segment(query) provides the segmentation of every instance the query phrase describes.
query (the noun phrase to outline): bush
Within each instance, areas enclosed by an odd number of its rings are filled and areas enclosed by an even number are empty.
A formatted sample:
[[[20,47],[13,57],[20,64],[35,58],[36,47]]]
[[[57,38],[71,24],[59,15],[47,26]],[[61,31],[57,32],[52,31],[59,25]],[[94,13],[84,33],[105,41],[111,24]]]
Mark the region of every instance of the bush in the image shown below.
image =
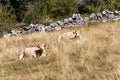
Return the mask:
[[[113,11],[114,10],[118,9],[119,11],[120,7],[120,4],[119,6],[120,2],[119,0],[84,0],[84,4],[80,5],[82,4],[77,5],[80,6],[78,8],[80,13],[86,12],[85,13],[99,12],[103,11],[104,9],[108,9]]]
[[[14,28],[15,28],[16,18],[14,7],[13,9],[11,6],[7,5],[6,7],[2,7],[1,5],[0,18],[0,36],[3,32],[7,32]]]
[[[29,6],[28,4],[29,8],[29,9],[26,15],[25,16],[24,21],[28,23],[43,23],[43,21],[47,19],[49,17],[55,19],[68,16],[73,13],[76,12],[77,12],[77,7],[76,2],[77,4],[76,0],[39,0],[35,2],[30,4]]]

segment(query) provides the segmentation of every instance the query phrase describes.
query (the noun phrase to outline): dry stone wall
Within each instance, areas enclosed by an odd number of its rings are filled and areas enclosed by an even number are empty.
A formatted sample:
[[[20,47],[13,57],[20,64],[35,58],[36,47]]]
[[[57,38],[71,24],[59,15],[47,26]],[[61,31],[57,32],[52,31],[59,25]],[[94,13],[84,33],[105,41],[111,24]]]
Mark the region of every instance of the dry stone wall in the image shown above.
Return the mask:
[[[113,20],[119,20],[120,18],[120,11],[115,11],[113,12],[106,9],[107,10],[105,10],[100,13],[93,13],[88,17],[83,18],[79,13],[75,14],[74,14],[70,17],[63,20],[64,21],[59,20],[61,21],[57,21],[53,23],[52,23],[48,26],[47,26],[40,24],[31,24],[28,26],[23,26],[25,27],[18,29],[20,30],[11,30],[11,32],[9,33],[4,33],[3,36],[4,37],[8,38],[14,36],[26,34],[36,32],[51,32],[56,30],[60,30],[65,27],[74,27],[79,26],[79,27],[85,24],[90,23],[107,22]]]

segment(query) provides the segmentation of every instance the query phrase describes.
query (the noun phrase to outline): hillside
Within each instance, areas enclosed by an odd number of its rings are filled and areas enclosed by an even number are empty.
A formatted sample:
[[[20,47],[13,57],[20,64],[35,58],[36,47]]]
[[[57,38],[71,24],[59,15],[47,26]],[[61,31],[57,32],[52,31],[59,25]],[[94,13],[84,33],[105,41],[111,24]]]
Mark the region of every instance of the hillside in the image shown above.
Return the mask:
[[[2,38],[0,40],[0,80],[119,80],[120,78],[120,50],[120,21],[115,21],[117,22],[112,22],[97,24],[89,24],[84,27],[65,28],[59,31],[48,32],[44,33],[33,33],[26,35],[13,37],[8,39]],[[25,47],[27,47],[38,44],[44,42],[46,45],[46,49],[48,53],[47,57],[42,58],[38,59],[27,59],[19,61],[18,56],[22,51]],[[57,41],[58,36],[62,33],[65,32],[70,31],[74,31],[72,30],[76,30],[80,31],[83,38],[78,40],[67,43],[58,44]]]

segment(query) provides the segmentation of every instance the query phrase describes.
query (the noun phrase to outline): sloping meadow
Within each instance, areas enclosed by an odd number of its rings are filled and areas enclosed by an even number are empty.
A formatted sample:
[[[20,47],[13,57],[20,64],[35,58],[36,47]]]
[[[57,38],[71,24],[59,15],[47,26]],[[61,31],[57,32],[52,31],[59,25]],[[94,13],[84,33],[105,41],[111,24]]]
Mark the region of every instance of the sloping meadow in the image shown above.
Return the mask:
[[[18,36],[6,39],[1,37],[0,42],[0,80],[119,80],[120,78],[120,23],[119,21],[117,22],[112,22],[99,24],[95,24],[91,25],[89,24],[84,27],[65,28],[59,31],[40,33],[33,33],[26,35]],[[46,45],[47,56],[42,58],[36,59],[29,59],[27,58],[23,60],[18,60],[18,56],[22,51],[25,47],[36,46],[34,45],[45,43]],[[82,38],[83,39],[80,39],[68,42],[63,42],[59,44],[57,42],[58,37],[61,33],[70,31],[74,31],[75,30],[80,31]]]

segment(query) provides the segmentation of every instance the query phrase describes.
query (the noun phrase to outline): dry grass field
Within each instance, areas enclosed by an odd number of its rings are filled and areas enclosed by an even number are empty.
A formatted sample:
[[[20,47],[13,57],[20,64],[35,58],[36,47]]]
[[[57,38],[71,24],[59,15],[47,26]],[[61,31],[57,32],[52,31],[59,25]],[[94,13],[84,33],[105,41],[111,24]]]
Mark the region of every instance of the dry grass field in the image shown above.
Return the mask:
[[[57,31],[45,33],[34,33],[22,36],[19,36],[7,39],[1,38],[0,41],[0,80],[120,80],[120,21],[116,22],[112,22],[97,24],[91,24],[87,25],[84,27],[66,28],[61,30],[62,31]],[[30,59],[26,58],[23,60],[18,60],[18,56],[22,51],[25,47],[28,47],[36,45],[41,43],[45,43],[46,45],[47,56],[42,58],[36,59]],[[80,31],[83,38],[73,41],[67,42],[63,42],[60,44],[57,43],[57,39],[60,34],[64,32],[71,31],[72,31],[75,30]]]

